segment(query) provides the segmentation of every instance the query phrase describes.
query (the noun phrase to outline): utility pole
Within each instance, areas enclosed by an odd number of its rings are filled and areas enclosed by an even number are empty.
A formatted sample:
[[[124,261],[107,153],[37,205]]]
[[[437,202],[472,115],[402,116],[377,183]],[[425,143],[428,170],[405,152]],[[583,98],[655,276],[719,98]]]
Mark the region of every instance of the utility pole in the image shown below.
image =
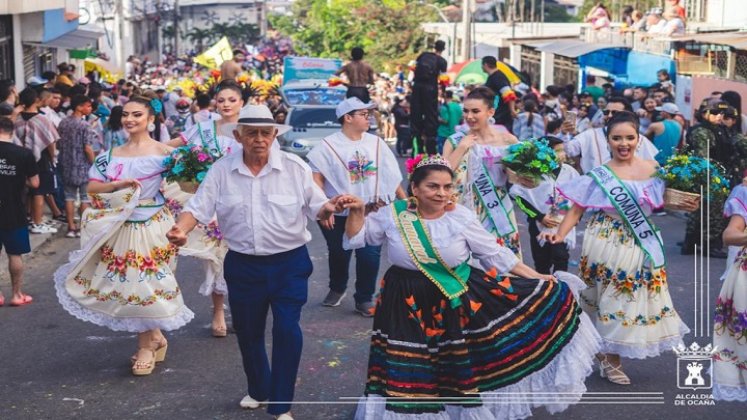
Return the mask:
[[[174,10],[173,23],[174,31],[173,30],[174,37],[174,49],[173,53],[175,58],[179,56],[179,49],[178,51],[179,43],[179,17],[180,13],[179,4],[179,0],[174,0]]]
[[[462,48],[462,55],[463,61],[467,61],[471,59],[472,41],[472,21],[471,0],[462,0],[463,14],[462,22],[463,26],[462,41],[463,39]]]

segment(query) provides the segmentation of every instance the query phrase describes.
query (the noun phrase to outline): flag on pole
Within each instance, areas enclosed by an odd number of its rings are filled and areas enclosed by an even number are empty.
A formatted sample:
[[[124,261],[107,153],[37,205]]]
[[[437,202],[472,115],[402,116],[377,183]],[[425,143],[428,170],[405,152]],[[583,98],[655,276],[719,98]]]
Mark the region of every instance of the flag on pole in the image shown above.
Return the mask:
[[[225,61],[233,59],[233,54],[231,46],[227,38],[225,36],[205,52],[193,58],[193,61],[206,67],[212,69],[219,69],[222,63]]]

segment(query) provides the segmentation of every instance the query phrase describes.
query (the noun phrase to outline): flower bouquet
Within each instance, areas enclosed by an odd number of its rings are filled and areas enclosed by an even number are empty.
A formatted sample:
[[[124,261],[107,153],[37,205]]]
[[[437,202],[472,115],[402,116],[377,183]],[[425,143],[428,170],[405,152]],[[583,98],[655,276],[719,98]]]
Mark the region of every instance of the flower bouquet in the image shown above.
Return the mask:
[[[519,184],[528,188],[535,188],[539,183],[543,175],[547,174],[558,168],[557,157],[554,151],[550,146],[546,139],[529,139],[512,145],[508,147],[506,155],[502,158],[502,162],[506,169],[510,183]]]
[[[170,182],[177,182],[183,191],[189,193],[195,193],[199,184],[203,180],[213,163],[223,156],[219,150],[214,149],[204,148],[199,145],[186,145],[174,149],[169,156],[164,159],[164,165],[166,169],[165,179]]]
[[[665,193],[665,204],[668,208],[690,212],[698,210],[701,198],[701,188],[705,188],[707,199],[716,199],[728,196],[729,190],[729,181],[721,174],[725,173],[724,169],[705,158],[680,153],[669,158],[664,166],[659,169],[657,176],[663,179],[667,187]]]

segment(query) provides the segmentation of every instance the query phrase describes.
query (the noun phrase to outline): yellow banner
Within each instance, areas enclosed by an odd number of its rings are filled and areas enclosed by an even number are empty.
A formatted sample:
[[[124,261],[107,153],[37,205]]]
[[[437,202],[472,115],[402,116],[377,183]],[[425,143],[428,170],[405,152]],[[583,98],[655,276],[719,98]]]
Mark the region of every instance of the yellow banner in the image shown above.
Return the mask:
[[[233,55],[231,46],[227,38],[225,36],[205,52],[193,58],[193,61],[211,69],[219,69],[222,63],[225,61],[233,59]]]

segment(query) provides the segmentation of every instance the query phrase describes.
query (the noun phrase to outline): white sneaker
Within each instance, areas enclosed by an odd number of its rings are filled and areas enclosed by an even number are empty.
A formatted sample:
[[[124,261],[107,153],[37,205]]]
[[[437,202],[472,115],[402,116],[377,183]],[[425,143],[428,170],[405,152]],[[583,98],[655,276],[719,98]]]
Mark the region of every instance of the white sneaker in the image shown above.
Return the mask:
[[[240,401],[240,407],[243,408],[254,409],[259,408],[260,404],[264,403],[265,402],[260,402],[254,399],[251,396],[247,395]]]
[[[290,413],[290,412],[282,414],[279,416],[275,418],[278,420],[294,420]]]
[[[32,224],[30,230],[31,233],[38,234],[57,233],[57,229],[48,225],[42,224]]]

